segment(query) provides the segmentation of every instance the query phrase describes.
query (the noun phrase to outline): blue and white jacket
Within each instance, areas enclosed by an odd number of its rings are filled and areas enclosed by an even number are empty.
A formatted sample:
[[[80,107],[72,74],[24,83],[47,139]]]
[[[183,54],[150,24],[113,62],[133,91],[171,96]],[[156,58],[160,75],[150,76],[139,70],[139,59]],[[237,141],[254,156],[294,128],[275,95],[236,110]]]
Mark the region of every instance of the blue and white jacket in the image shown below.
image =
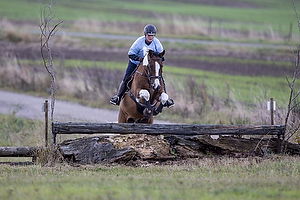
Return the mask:
[[[145,36],[141,36],[133,43],[129,50],[128,54],[130,57],[130,61],[135,64],[138,65],[139,63],[138,58],[143,57],[145,56],[146,52],[150,49],[155,52],[159,52],[160,54],[163,50],[163,47],[159,40],[155,37],[154,38],[152,42],[148,45],[146,44],[145,39],[146,39]]]

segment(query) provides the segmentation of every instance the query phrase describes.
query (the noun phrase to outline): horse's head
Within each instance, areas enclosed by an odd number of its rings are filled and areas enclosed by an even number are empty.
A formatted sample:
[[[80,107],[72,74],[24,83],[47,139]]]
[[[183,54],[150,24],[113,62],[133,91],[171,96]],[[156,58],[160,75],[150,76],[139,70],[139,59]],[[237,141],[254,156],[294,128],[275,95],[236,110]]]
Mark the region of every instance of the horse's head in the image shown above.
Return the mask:
[[[161,83],[160,79],[162,79],[162,69],[163,67],[162,60],[165,53],[165,49],[162,53],[154,52],[151,50],[150,49],[148,53],[145,57],[143,61],[143,65],[145,68],[145,66],[147,67],[147,71],[150,87],[151,89],[151,86],[154,91],[159,91],[161,87]]]

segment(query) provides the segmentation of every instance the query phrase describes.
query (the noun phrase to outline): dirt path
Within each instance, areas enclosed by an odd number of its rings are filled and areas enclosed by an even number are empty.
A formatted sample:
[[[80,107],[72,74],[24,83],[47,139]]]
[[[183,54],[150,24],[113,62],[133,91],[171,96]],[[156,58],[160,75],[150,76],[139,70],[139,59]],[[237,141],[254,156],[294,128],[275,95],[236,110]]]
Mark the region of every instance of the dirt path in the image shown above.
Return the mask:
[[[69,122],[67,121],[78,122],[82,121],[91,122],[106,123],[117,122],[118,111],[105,109],[93,108],[85,106],[75,103],[64,101],[56,100],[54,116],[54,121]],[[44,121],[44,112],[42,112],[42,107],[46,99],[46,98],[37,97],[28,95],[10,92],[0,90],[0,113],[7,114],[15,112],[18,117],[28,118],[38,120]],[[154,123],[170,123],[165,121],[155,120]]]
[[[57,100],[56,102],[54,116],[54,120],[61,121],[84,121],[105,123],[108,122],[116,122],[117,120],[118,113],[117,111],[102,109],[86,107],[79,104],[65,101],[61,101]],[[16,112],[16,116],[21,117],[40,120],[44,120],[44,112],[42,112],[42,106],[46,99],[44,98],[38,97],[22,94],[4,91],[0,91],[0,113],[8,114],[9,113]]]

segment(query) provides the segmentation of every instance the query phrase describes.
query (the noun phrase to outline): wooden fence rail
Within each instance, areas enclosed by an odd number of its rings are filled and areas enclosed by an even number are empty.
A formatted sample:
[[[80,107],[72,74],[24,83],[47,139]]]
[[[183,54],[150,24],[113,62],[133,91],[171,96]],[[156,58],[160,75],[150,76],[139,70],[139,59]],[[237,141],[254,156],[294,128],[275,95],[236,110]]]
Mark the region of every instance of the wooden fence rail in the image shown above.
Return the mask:
[[[92,134],[103,133],[107,134],[111,133],[116,134],[139,134],[162,135],[227,135],[277,135],[277,146],[278,152],[280,152],[281,146],[281,137],[284,133],[285,129],[285,125],[208,125],[186,124],[145,124],[123,123],[86,123],[64,122],[55,122],[52,124],[53,136],[53,141],[51,141],[51,144],[56,144],[56,134]]]
[[[63,122],[54,122],[52,126],[54,134],[88,134],[105,133],[128,134],[140,134],[161,135],[165,134],[180,135],[242,135],[283,135],[285,126],[281,125],[258,125],[260,126],[252,125],[208,125],[186,124],[151,124],[109,123],[85,123]]]

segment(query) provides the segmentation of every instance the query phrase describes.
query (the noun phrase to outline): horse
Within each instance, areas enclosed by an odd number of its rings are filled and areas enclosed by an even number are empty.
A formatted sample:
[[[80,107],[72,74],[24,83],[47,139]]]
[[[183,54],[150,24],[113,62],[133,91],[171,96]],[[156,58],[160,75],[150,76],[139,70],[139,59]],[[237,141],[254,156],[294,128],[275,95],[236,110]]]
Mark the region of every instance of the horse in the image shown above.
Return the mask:
[[[131,81],[128,82],[127,87],[128,87],[127,91],[123,97],[120,102],[118,119],[118,123],[144,123],[153,124],[153,116],[159,114],[166,105],[169,98],[165,91],[165,87],[164,82],[162,76],[162,70],[163,66],[162,61],[165,51],[159,53],[149,50],[144,57],[143,62],[140,63],[132,76]]]

